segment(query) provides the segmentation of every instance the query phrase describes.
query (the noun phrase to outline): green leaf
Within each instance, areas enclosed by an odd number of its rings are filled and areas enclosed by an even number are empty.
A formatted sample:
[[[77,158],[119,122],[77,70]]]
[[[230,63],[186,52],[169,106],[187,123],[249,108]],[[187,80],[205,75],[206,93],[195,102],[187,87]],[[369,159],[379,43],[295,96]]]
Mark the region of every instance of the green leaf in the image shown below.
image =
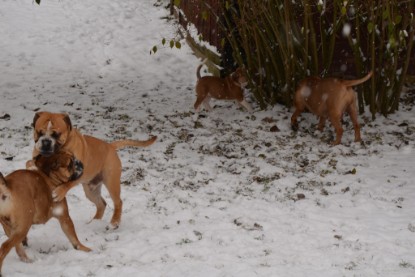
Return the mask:
[[[157,50],[157,46],[153,46],[152,51],[154,54],[156,53],[158,49]]]
[[[35,1],[39,6],[41,1],[41,0],[35,0]]]
[[[162,40],[162,45],[164,46],[166,42],[166,39],[164,37]]]
[[[402,20],[402,16],[400,15],[398,15],[396,16],[394,21],[396,25],[400,23]]]
[[[180,6],[181,0],[174,0],[174,5],[178,7]]]
[[[222,38],[220,42],[222,48],[225,46],[226,40],[225,38]]]
[[[346,7],[344,5],[341,10],[341,13],[343,16],[346,15],[347,11]]]
[[[206,21],[208,18],[208,12],[206,11],[202,11],[202,19]]]
[[[397,44],[396,40],[394,36],[391,36],[389,39],[389,44],[391,49],[394,49],[397,45]]]
[[[230,9],[230,5],[229,1],[225,1],[225,6],[226,10],[229,10]]]
[[[374,29],[374,25],[373,22],[369,22],[369,24],[367,26],[368,32],[371,33],[372,33]]]
[[[175,43],[175,47],[178,49],[181,49],[181,45],[180,41],[176,41]]]
[[[389,18],[389,10],[384,10],[386,11],[383,11],[382,17],[384,20],[388,18]]]
[[[170,48],[173,48],[175,44],[175,41],[174,40],[170,40]]]

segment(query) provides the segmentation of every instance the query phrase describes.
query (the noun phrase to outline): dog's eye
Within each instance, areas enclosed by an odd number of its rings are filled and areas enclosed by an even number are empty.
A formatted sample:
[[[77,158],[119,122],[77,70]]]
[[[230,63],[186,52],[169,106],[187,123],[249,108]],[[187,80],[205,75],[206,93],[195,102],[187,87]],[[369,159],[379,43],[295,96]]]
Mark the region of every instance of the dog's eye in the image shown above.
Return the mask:
[[[59,167],[59,165],[57,161],[54,161],[51,165],[52,170],[57,170]]]
[[[56,132],[54,132],[51,134],[52,138],[57,139],[60,137],[60,134]]]

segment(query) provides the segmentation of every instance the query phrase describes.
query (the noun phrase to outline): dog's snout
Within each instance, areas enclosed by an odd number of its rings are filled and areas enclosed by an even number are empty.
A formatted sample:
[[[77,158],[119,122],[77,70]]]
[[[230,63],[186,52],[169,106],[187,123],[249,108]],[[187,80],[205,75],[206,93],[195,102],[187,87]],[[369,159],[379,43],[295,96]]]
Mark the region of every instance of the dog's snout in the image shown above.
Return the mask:
[[[52,141],[48,139],[43,139],[42,142],[42,148],[45,149],[50,149],[52,145]]]
[[[55,143],[52,139],[44,138],[40,140],[39,148],[38,149],[40,150],[40,154],[43,156],[48,156],[52,155],[56,147]]]

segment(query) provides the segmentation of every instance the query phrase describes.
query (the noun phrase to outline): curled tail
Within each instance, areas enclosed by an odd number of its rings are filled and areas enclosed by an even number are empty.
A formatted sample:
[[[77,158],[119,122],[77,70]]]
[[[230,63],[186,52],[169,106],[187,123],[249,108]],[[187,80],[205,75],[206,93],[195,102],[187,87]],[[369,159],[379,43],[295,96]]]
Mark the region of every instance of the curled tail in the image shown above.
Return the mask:
[[[144,141],[132,140],[122,140],[111,142],[110,144],[118,150],[126,147],[145,147],[149,146],[155,142],[157,138],[157,136],[153,136],[153,137],[149,139]]]
[[[196,71],[197,78],[199,81],[200,77],[201,79],[200,70],[204,64],[205,64],[208,59],[207,58],[203,60],[201,64],[197,67],[197,73]]]
[[[347,87],[349,87],[357,85],[362,83],[368,80],[373,74],[373,73],[371,70],[366,76],[360,79],[354,80],[342,80],[341,82]]]

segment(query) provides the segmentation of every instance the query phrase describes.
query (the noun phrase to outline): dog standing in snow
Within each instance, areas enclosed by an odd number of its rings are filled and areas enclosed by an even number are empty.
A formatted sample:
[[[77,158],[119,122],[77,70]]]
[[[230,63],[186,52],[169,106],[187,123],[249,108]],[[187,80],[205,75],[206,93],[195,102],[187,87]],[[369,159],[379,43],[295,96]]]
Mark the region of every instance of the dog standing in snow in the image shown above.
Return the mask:
[[[96,213],[93,219],[102,219],[107,203],[101,195],[101,188],[104,183],[114,204],[114,209],[110,224],[106,229],[115,229],[119,227],[122,211],[122,201],[120,196],[121,190],[120,180],[122,168],[121,162],[116,150],[131,146],[136,147],[144,147],[149,146],[155,142],[157,138],[155,136],[145,141],[127,140],[116,141],[109,143],[94,137],[81,134],[77,129],[73,127],[68,114],[44,112],[37,112],[33,120],[35,147],[33,151],[33,158],[40,154],[46,157],[60,151],[67,151],[72,154],[83,164],[84,168],[83,175],[78,179],[58,186],[52,193],[54,200],[59,201],[63,199],[71,188],[82,183],[86,197],[96,205]]]
[[[1,246],[0,253],[0,277],[1,275],[1,269],[4,259],[14,246],[20,259],[25,262],[31,261],[26,254],[22,242],[25,240],[30,229],[33,224],[44,224],[52,217],[57,218],[63,231],[75,249],[89,252],[91,249],[83,245],[79,240],[76,234],[73,222],[69,214],[66,198],[59,202],[52,201],[52,190],[61,184],[80,177],[82,174],[82,166],[77,162],[73,156],[67,153],[60,152],[49,157],[44,157],[40,156],[27,163],[27,167],[32,170],[18,170],[11,173],[5,177],[0,173],[0,221],[8,238]],[[38,168],[42,168],[41,172]]]
[[[370,71],[365,77],[355,80],[345,80],[334,78],[329,78],[309,77],[300,82],[299,86],[295,93],[294,103],[295,111],[291,118],[291,125],[293,130],[298,130],[298,124],[297,119],[300,114],[306,109],[319,117],[318,130],[323,131],[327,117],[335,129],[336,135],[336,139],[331,143],[334,145],[340,144],[343,132],[341,121],[344,112],[348,113],[352,121],[355,132],[355,142],[361,141],[360,128],[357,117],[356,93],[352,87],[366,81],[373,75]]]
[[[242,106],[246,108],[250,112],[252,112],[252,109],[249,103],[244,99],[244,95],[243,90],[246,86],[248,82],[247,78],[243,69],[239,68],[229,76],[223,78],[212,76],[205,76],[201,77],[200,70],[203,65],[206,61],[205,59],[197,68],[197,78],[198,80],[195,88],[197,97],[196,101],[194,105],[196,112],[200,112],[200,107],[203,103],[203,105],[207,111],[213,110],[209,104],[211,98],[222,100],[234,100]]]

